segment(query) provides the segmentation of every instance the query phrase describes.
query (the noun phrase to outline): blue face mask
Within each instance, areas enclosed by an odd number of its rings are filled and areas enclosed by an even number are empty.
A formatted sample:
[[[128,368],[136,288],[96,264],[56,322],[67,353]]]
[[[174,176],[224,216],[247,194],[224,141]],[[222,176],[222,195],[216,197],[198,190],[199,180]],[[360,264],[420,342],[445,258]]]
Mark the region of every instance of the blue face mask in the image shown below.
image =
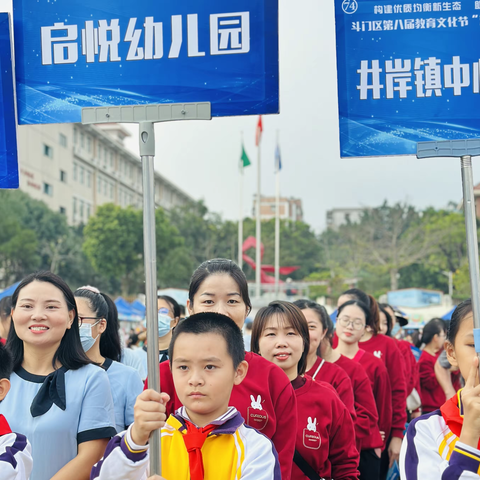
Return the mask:
[[[169,333],[171,329],[171,321],[172,321],[171,317],[167,314],[168,310],[164,308],[161,308],[158,312],[158,334],[159,338],[163,337]]]
[[[400,326],[397,322],[396,324],[393,328],[391,332],[392,337],[394,337],[399,331],[401,327]]]
[[[100,322],[96,322],[96,323],[92,325],[88,324],[83,324],[83,325],[79,327],[80,334],[80,338],[84,351],[86,352],[91,349],[100,335],[96,335],[98,336],[94,338],[92,336],[92,327],[99,323]]]

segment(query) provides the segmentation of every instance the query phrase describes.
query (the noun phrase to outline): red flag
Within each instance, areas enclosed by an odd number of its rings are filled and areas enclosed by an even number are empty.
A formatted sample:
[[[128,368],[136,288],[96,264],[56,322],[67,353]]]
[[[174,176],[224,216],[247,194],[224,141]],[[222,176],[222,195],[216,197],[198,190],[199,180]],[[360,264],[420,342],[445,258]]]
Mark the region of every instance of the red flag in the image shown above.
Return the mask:
[[[256,146],[259,146],[261,140],[261,136],[263,131],[262,118],[260,114],[256,130]]]

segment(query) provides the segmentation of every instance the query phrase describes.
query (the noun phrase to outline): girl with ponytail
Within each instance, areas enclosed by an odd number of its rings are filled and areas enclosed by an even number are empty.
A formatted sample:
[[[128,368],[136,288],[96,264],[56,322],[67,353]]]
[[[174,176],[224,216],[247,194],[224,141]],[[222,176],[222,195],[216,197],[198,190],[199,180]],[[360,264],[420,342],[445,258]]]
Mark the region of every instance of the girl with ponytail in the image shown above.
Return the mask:
[[[114,404],[116,428],[117,432],[124,431],[133,421],[133,409],[137,396],[143,391],[143,384],[137,371],[119,362],[121,355],[121,345],[119,331],[118,312],[114,303],[111,298],[100,292],[96,287],[86,286],[76,290],[74,294],[77,306],[80,328],[80,338],[85,352],[91,361],[104,369],[108,375]]]

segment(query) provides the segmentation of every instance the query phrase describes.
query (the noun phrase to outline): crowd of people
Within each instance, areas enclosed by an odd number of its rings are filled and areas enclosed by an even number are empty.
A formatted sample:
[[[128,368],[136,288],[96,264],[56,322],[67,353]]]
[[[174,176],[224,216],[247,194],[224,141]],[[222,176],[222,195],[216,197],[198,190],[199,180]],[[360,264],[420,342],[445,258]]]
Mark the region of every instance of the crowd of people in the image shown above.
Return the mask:
[[[148,388],[145,332],[132,333],[127,346],[122,346],[117,309],[110,297],[91,286],[82,286],[73,292],[61,278],[49,272],[38,272],[23,278],[12,296],[0,300],[0,480],[154,480],[211,480],[216,479],[271,480],[382,480],[395,477],[396,468],[402,480],[480,479],[480,393],[471,301],[465,301],[456,308],[449,326],[439,318],[426,323],[422,333],[399,339],[407,321],[400,312],[358,289],[348,289],[339,298],[335,324],[324,307],[308,299],[291,302],[276,300],[258,310],[253,321],[245,322],[252,309],[246,276],[232,260],[216,259],[202,263],[192,275],[186,312],[172,297],[158,296],[158,347],[161,393]],[[160,428],[162,476],[149,474],[150,435]]]

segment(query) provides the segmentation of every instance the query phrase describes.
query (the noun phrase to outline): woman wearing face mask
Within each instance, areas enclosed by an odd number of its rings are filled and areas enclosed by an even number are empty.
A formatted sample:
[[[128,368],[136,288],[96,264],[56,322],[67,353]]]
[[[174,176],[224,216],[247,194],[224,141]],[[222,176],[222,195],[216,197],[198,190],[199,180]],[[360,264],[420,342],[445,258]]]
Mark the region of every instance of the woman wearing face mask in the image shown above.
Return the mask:
[[[172,330],[177,324],[180,318],[180,306],[172,297],[165,295],[160,295],[157,300],[158,316],[158,333],[159,339],[158,343],[159,347],[159,364],[167,360],[168,360],[168,350],[172,336]],[[145,372],[148,372],[147,361],[147,348],[146,341],[142,348],[139,348],[133,351],[134,355],[141,360]]]
[[[295,391],[297,402],[297,417],[296,450],[294,464],[292,470],[292,479],[299,480],[310,478],[325,478],[339,480],[356,480],[358,476],[358,452],[355,445],[353,422],[348,411],[329,384],[321,381],[313,381],[311,377],[304,375],[306,367],[310,338],[308,326],[305,317],[295,305],[282,301],[275,301],[258,311],[254,321],[252,333],[252,351],[280,367],[288,377]],[[309,468],[313,470],[317,476],[308,475]]]
[[[38,272],[23,279],[12,296],[12,324],[6,346],[11,351],[14,361],[14,372],[11,377],[11,390],[0,406],[0,412],[9,418],[10,425],[13,430],[27,436],[32,445],[33,469],[30,480],[88,480],[93,465],[100,460],[110,438],[116,434],[113,403],[107,374],[100,368],[92,364],[82,349],[79,333],[79,323],[74,296],[66,283],[59,277],[49,272]]]
[[[295,437],[290,433],[296,429],[296,409],[295,394],[289,381],[280,368],[251,352],[246,352],[245,360],[250,364],[247,375],[240,385],[234,386],[230,400],[230,405],[236,407],[245,420],[246,425],[252,426],[271,439],[277,451],[283,480],[290,480],[295,446]],[[233,261],[225,259],[215,259],[202,263],[193,274],[190,283],[187,307],[190,315],[207,311],[221,313],[231,318],[241,329],[251,309],[247,280],[243,272]],[[162,391],[168,393],[171,399],[167,406],[167,415],[173,412],[182,405],[175,393],[169,362],[163,362],[160,366],[161,385]]]
[[[338,311],[336,329],[338,340],[337,351],[344,356],[356,362],[362,366],[370,379],[372,391],[374,396],[378,413],[378,422],[371,425],[370,435],[363,440],[359,468],[362,480],[373,480],[380,478],[381,452],[385,445],[385,441],[389,436],[391,428],[392,414],[391,389],[387,372],[381,360],[363,350],[359,341],[365,333],[365,329],[370,313],[368,307],[361,302],[352,299],[339,307]]]
[[[310,343],[309,352],[307,358],[307,369],[306,374],[310,376],[313,380],[317,380],[325,382],[333,386],[350,413],[354,422],[356,421],[356,414],[355,410],[353,388],[350,379],[344,370],[333,363],[326,362],[321,356],[320,345],[328,330],[328,314],[322,306],[314,302],[307,300],[298,300],[293,303],[301,310],[307,321],[310,338]]]
[[[114,302],[107,296],[94,287],[85,286],[76,290],[74,294],[77,306],[80,325],[80,336],[83,348],[90,360],[103,368],[107,373],[111,388],[115,412],[116,432],[124,431],[133,421],[133,408],[137,397],[143,390],[143,384],[136,370],[120,363],[121,347],[119,334],[118,313]]]

